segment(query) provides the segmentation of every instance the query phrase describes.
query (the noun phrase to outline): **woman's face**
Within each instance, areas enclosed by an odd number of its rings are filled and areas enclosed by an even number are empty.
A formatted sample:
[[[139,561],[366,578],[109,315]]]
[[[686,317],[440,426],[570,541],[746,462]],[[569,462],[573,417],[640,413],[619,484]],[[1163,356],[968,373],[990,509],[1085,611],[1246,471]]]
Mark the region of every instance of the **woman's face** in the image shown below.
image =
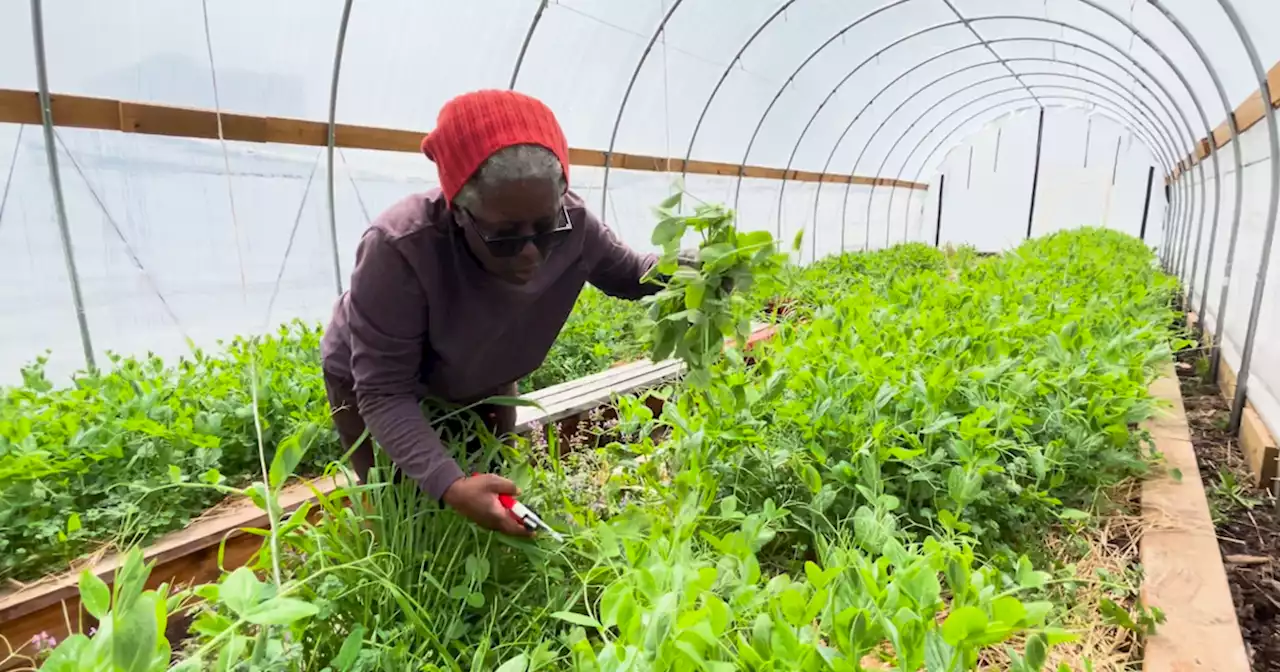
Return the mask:
[[[459,221],[469,248],[487,271],[510,283],[525,284],[534,277],[546,258],[545,252],[530,240],[521,246],[494,242],[515,237],[530,236],[554,230],[566,224],[563,220],[562,194],[554,181],[538,179],[511,182],[478,195],[477,204],[468,208],[456,208]]]

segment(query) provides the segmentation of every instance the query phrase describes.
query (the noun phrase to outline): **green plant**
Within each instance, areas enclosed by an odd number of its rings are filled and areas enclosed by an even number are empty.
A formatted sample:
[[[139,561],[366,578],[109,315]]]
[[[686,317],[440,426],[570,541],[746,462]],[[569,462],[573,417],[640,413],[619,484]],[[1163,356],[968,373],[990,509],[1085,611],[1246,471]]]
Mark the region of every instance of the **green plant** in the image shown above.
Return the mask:
[[[1139,435],[1129,429],[1156,411],[1146,386],[1170,353],[1172,280],[1158,271],[1140,240],[1095,229],[1055,234],[991,259],[913,246],[823,261],[816,271],[774,267],[718,208],[675,218],[670,200],[660,226],[670,280],[651,306],[650,343],[686,359],[696,383],[657,390],[665,405],[657,414],[639,398],[621,398],[608,444],[569,447],[554,438],[502,447],[477,424],[452,440],[458,448],[477,435],[522,490],[522,497],[568,539],[513,540],[483,532],[379,470],[367,485],[346,487],[284,517],[275,499],[285,477],[328,445],[327,423],[304,414],[278,436],[278,449],[254,442],[261,479],[240,489],[270,514],[263,550],[252,564],[190,594],[200,600],[194,638],[180,653],[183,665],[221,669],[620,670],[863,670],[877,664],[903,670],[967,670],[998,647],[1018,672],[1041,670],[1052,646],[1073,636],[1058,627],[1050,574],[1037,569],[1037,541],[1050,528],[1088,525],[1096,492],[1145,469]],[[775,338],[745,354],[723,340],[780,290],[796,300],[796,311],[778,323]],[[705,232],[702,269],[670,267],[683,227]],[[213,472],[204,486],[181,468],[162,486],[177,492],[233,488]],[[1143,608],[1133,615],[1112,601],[1115,621],[1150,632],[1163,615]],[[259,608],[287,598],[281,623],[255,623]],[[279,390],[249,386],[249,407],[270,408]],[[249,343],[249,380],[255,380],[255,346]]]
[[[309,423],[322,429],[300,470],[314,476],[342,453],[336,434],[330,430],[320,357],[321,328],[295,321],[262,338],[234,338],[217,355],[197,349],[171,365],[154,356],[139,358],[112,355],[110,370],[79,374],[68,387],[57,387],[45,375],[43,358],[22,370],[23,385],[0,389],[0,579],[30,580],[105,545],[128,546],[180,528],[222,498],[226,492],[210,488],[173,487],[177,484],[220,484],[235,488],[248,484],[259,470],[250,379],[250,356],[256,357],[259,412],[268,457],[299,425]],[[525,392],[602,371],[617,362],[639,357],[646,351],[636,330],[645,309],[635,303],[613,299],[587,287],[543,366],[522,382]]]
[[[757,284],[766,285],[782,266],[785,256],[777,252],[771,235],[766,231],[741,232],[736,229],[732,212],[718,205],[698,204],[691,216],[678,213],[685,192],[680,191],[662,203],[656,211],[660,220],[653,232],[652,242],[664,248],[661,257],[645,279],[664,283],[664,289],[642,300],[649,308],[648,321],[642,326],[653,360],[659,361],[673,354],[689,364],[688,379],[692,384],[704,386],[708,383],[707,368],[719,358],[725,337],[735,337],[738,343],[745,343],[751,331],[750,318],[760,310],[744,296]],[[680,264],[680,241],[689,230],[700,235],[696,266]]]
[[[1161,609],[1154,607],[1149,608],[1139,602],[1135,603],[1133,612],[1108,599],[1103,599],[1100,603],[1102,613],[1111,624],[1118,626],[1137,634],[1147,636],[1155,634],[1157,626],[1163,624],[1167,618]]]
[[[1211,498],[1225,501],[1231,509],[1236,510],[1240,509],[1251,510],[1261,503],[1261,499],[1251,495],[1249,486],[1238,479],[1233,471],[1221,468],[1218,472],[1218,482],[1212,489]]]
[[[234,339],[219,358],[198,350],[172,367],[153,356],[141,359],[112,356],[112,370],[78,375],[70,387],[56,388],[44,375],[42,360],[24,370],[24,386],[0,389],[0,578],[31,579],[107,542],[128,546],[182,526],[225,494],[213,488],[175,487],[175,483],[223,483],[234,488],[246,484],[258,469],[253,395],[260,397],[259,418],[269,460],[276,445],[306,422],[323,428],[303,470],[315,473],[341,454],[335,433],[330,430],[319,362],[319,330],[296,322],[260,339]],[[256,357],[257,389],[250,384],[250,357]]]

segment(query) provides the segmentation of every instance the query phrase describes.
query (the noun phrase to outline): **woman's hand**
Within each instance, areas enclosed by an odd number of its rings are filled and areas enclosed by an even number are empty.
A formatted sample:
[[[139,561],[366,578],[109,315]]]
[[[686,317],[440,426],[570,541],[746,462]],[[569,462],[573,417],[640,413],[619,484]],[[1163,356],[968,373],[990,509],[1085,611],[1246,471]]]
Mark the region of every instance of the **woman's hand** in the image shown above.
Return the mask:
[[[515,496],[519,494],[518,489],[512,481],[496,475],[486,473],[458,479],[444,492],[443,499],[445,504],[483,528],[518,537],[529,537],[533,534],[512,517],[499,501],[497,495],[504,494]]]

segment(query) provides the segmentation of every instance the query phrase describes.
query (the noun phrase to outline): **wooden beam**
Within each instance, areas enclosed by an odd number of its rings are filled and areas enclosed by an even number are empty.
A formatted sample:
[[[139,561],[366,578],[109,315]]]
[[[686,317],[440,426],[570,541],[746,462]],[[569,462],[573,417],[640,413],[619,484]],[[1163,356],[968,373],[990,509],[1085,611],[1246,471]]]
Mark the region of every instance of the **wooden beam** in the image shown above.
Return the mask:
[[[218,114],[212,110],[190,108],[52,93],[51,104],[54,126],[203,139],[218,139]],[[627,170],[699,174],[811,182],[821,182],[927,190],[927,184],[895,179],[791,170],[770,167],[690,160],[687,167],[682,159],[613,152],[612,168]],[[328,127],[326,123],[299,119],[248,115],[223,112],[221,116],[223,137],[231,141],[319,146],[327,146]],[[335,146],[346,148],[416,153],[426,132],[340,124],[335,125]],[[0,123],[40,125],[41,117],[37,93],[32,91],[0,89]],[[608,152],[592,149],[570,148],[569,157],[571,165],[604,167]]]
[[[1142,426],[1151,433],[1157,451],[1165,460],[1142,485],[1142,530],[1140,554],[1144,577],[1141,588],[1142,604],[1164,610],[1167,620],[1144,642],[1143,669],[1149,671],[1199,670],[1205,672],[1246,672],[1250,666],[1223,565],[1203,483],[1197,465],[1178,380],[1172,364],[1165,364],[1161,377],[1150,386],[1151,396],[1164,403],[1164,416],[1144,422]],[[1174,469],[1180,471],[1179,478],[1171,474]]]
[[[1240,134],[1244,133],[1265,119],[1265,114],[1272,109],[1280,108],[1280,62],[1268,71],[1268,85],[1270,89],[1271,97],[1269,106],[1262,103],[1260,90],[1256,90],[1236,108],[1233,114]],[[1191,166],[1207,157],[1211,150],[1225,147],[1231,140],[1229,120],[1225,120],[1212,131],[1211,137],[1201,139],[1193,152]]]

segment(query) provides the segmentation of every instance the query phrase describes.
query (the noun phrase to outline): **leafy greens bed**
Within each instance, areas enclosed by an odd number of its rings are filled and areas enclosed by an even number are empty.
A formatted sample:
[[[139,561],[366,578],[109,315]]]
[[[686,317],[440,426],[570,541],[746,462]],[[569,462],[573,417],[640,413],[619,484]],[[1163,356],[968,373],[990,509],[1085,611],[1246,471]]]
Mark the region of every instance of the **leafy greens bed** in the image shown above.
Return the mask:
[[[185,481],[244,485],[257,473],[259,465],[248,384],[251,347],[256,347],[264,443],[272,451],[299,422],[325,425],[328,411],[319,358],[320,327],[295,322],[253,342],[237,337],[217,355],[199,351],[169,367],[159,357],[133,358],[113,357],[110,371],[78,375],[70,387],[55,387],[44,374],[42,359],[23,370],[23,385],[0,389],[0,579],[28,580],[65,567],[68,562],[110,540],[120,543],[142,542],[181,527],[223,497],[219,490],[174,486]],[[526,392],[603,371],[616,362],[641,358],[645,346],[636,330],[645,310],[639,304],[614,299],[587,287],[542,367],[519,384]],[[301,469],[314,474],[342,454],[336,435],[325,428]]]
[[[960,670],[995,661],[1008,670],[1042,670],[1051,647],[1074,636],[1057,626],[1060,610],[1048,598],[1051,575],[1037,569],[1035,542],[1056,526],[1080,524],[1099,490],[1142,471],[1141,438],[1129,428],[1155,410],[1145,391],[1157,364],[1169,358],[1174,281],[1159,272],[1141,242],[1113,232],[1084,229],[1035,241],[989,261],[915,248],[830,260],[814,271],[771,274],[765,259],[750,263],[759,290],[773,283],[799,289],[793,320],[749,362],[732,349],[709,365],[700,383],[657,392],[668,401],[658,416],[638,398],[620,399],[617,420],[602,427],[601,445],[572,452],[553,435],[502,447],[491,437],[528,502],[568,536],[567,542],[509,540],[482,531],[420,496],[411,484],[372,483],[322,498],[314,524],[305,509],[279,525],[255,567],[271,577],[264,582],[246,567],[193,591],[140,591],[144,571],[136,553],[113,595],[87,577],[81,586],[87,608],[115,630],[62,642],[44,668],[65,671],[110,649],[112,638],[133,637],[155,656],[131,669],[160,670],[169,664],[163,617],[199,597],[203,602],[178,667],[183,669],[500,670]],[[269,482],[253,486],[265,505],[320,431],[311,424],[298,429],[297,450],[278,452]],[[697,316],[659,307],[655,317],[698,326]]]

